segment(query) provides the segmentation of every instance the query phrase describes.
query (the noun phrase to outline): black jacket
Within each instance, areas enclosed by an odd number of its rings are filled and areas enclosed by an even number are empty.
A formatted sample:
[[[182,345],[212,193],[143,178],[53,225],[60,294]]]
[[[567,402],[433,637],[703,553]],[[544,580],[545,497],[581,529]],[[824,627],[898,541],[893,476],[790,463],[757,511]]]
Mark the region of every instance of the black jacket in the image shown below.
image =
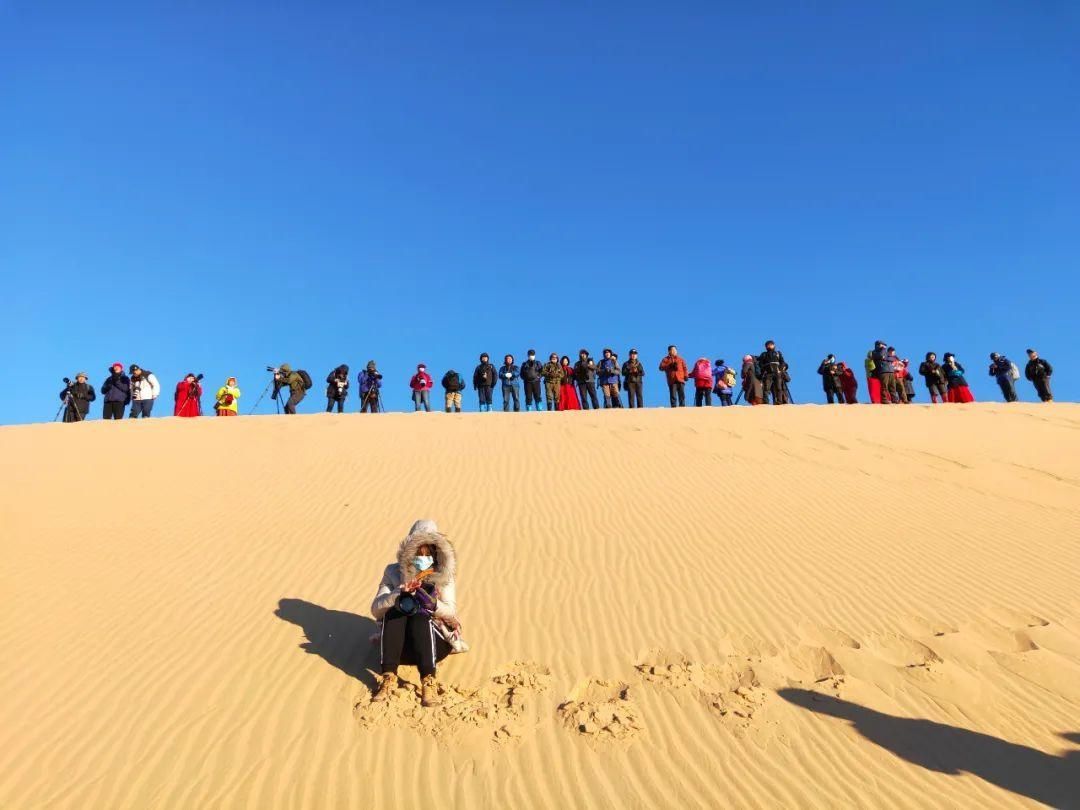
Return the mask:
[[[941,365],[937,362],[925,361],[919,365],[919,374],[923,376],[927,386],[940,386],[946,383],[945,373]]]
[[[125,405],[129,403],[131,398],[130,387],[130,378],[121,372],[120,374],[111,374],[104,382],[101,387],[101,392],[106,402],[123,402]]]
[[[349,369],[347,365],[341,365],[332,371],[326,378],[327,386],[326,396],[330,399],[340,399],[344,400],[347,397],[349,385]]]
[[[880,377],[882,374],[895,372],[895,368],[893,360],[888,354],[887,348],[883,347],[874,348],[872,355],[875,365],[875,375]]]
[[[497,376],[497,371],[495,367],[492,363],[488,362],[479,364],[474,371],[473,380],[473,385],[474,389],[482,387],[494,387]]]
[[[536,360],[527,360],[520,366],[520,376],[523,381],[528,382],[532,382],[540,380],[542,376],[542,364]]]
[[[784,359],[782,352],[775,350],[768,350],[760,354],[758,358],[758,366],[763,377],[772,374],[782,373],[788,371],[788,365]]]
[[[1053,368],[1049,362],[1042,358],[1033,360],[1029,360],[1025,368],[1025,376],[1027,380],[1032,381],[1052,376],[1053,372]]]
[[[836,362],[832,362],[826,359],[819,366],[818,372],[822,377],[823,389],[827,392],[833,391],[834,392],[842,391],[839,366]]]
[[[622,364],[621,370],[624,378],[627,383],[633,383],[640,382],[645,375],[645,371],[643,366],[640,361],[634,361],[628,360]]]
[[[581,384],[585,384],[596,381],[596,370],[595,365],[589,366],[589,357],[584,360],[579,360],[574,366],[574,377],[576,381]]]
[[[446,393],[454,393],[461,392],[465,387],[464,381],[460,374],[453,370],[449,370],[444,375],[440,382]]]
[[[96,400],[96,393],[93,387],[88,383],[72,383],[69,387],[65,387],[59,394],[59,398],[64,402],[70,392],[72,401],[67,410],[71,411],[72,405],[83,418],[89,411],[90,403]]]

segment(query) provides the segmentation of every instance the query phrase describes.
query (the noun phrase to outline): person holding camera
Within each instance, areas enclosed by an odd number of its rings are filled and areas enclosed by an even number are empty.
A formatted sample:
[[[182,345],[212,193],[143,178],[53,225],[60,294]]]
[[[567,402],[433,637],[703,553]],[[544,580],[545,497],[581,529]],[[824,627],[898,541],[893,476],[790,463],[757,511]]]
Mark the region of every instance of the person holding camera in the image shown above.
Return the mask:
[[[327,383],[327,403],[326,412],[331,413],[335,405],[339,414],[344,412],[345,402],[347,398],[350,383],[348,365],[342,364],[330,372],[326,379]]]
[[[590,406],[594,409],[600,408],[596,387],[596,365],[586,349],[580,349],[579,354],[579,359],[574,366],[574,379],[577,384],[579,401],[582,409],[589,410]]]
[[[201,398],[203,391],[201,384],[202,374],[196,375],[189,372],[181,381],[177,383],[174,395],[174,416],[187,418],[201,416]]]
[[[777,349],[774,341],[768,340],[765,344],[765,351],[759,355],[757,362],[762,375],[762,382],[766,403],[771,396],[771,405],[778,405],[787,404],[786,385],[789,379],[788,366],[782,353]]]
[[[358,376],[359,389],[361,400],[360,413],[377,413],[380,408],[380,391],[382,383],[382,375],[378,370],[374,360],[369,360],[364,370]]]
[[[520,376],[524,387],[525,409],[527,413],[532,406],[537,411],[541,410],[541,397],[542,365],[536,358],[536,353],[534,349],[528,349],[527,360],[521,365]]]
[[[131,394],[131,409],[128,418],[149,418],[156,399],[160,394],[160,384],[153,372],[140,368],[136,363],[129,366]]]
[[[520,412],[518,381],[520,377],[519,367],[515,364],[513,355],[507,353],[504,357],[504,364],[499,370],[499,374],[504,412],[509,411],[510,399],[512,398],[514,412]]]
[[[945,353],[942,367],[944,371],[948,387],[947,398],[948,402],[964,404],[976,401],[966,381],[964,368],[952,353]]]
[[[297,406],[306,396],[306,389],[303,376],[298,371],[294,371],[289,363],[284,363],[274,371],[274,379],[275,383],[273,397],[280,398],[281,388],[289,388],[290,395],[284,406],[285,415],[295,415]]]
[[[620,370],[618,361],[612,349],[605,348],[597,368],[598,379],[603,397],[604,408],[621,408],[621,398],[619,389],[620,381]]]
[[[441,704],[436,676],[436,664],[452,653],[467,651],[468,647],[461,639],[456,600],[456,553],[448,538],[439,532],[434,520],[418,520],[399,546],[396,561],[385,568],[370,611],[379,624],[380,662],[380,680],[373,702],[382,702],[391,699],[399,685],[397,670],[401,664],[417,666],[421,678],[423,707],[435,707]]]
[[[679,355],[676,345],[669,345],[666,356],[662,359],[659,365],[659,370],[665,373],[669,391],[670,407],[685,407],[685,384],[689,375],[688,369],[685,360]]]
[[[217,416],[238,416],[239,402],[241,392],[237,385],[237,378],[233,377],[228,377],[224,385],[217,390],[215,400],[215,411]]]
[[[96,399],[96,393],[93,387],[88,382],[88,375],[84,372],[78,372],[75,376],[75,383],[71,382],[69,378],[63,378],[66,386],[60,393],[60,399],[67,404],[62,415],[65,423],[85,421],[88,417],[90,409],[90,403]]]
[[[419,363],[416,372],[410,379],[410,388],[414,405],[414,411],[419,412],[422,407],[425,412],[430,412],[430,391],[433,386],[433,378],[427,373],[425,364]]]
[[[561,385],[563,381],[563,373],[557,353],[552,352],[549,357],[549,361],[543,367],[541,371],[545,386],[546,406],[548,411],[558,410]]]
[[[924,361],[920,364],[919,373],[924,379],[932,403],[947,403],[948,396],[947,391],[948,387],[944,369],[937,361],[936,353],[927,351]]]
[[[1053,402],[1050,380],[1053,374],[1053,367],[1047,360],[1040,358],[1036,350],[1028,348],[1027,353],[1029,360],[1025,368],[1025,378],[1032,382],[1037,394],[1042,402]]]
[[[629,408],[643,408],[643,378],[645,374],[644,368],[638,357],[638,353],[635,348],[631,348],[628,354],[628,360],[622,364],[621,371],[623,378],[624,387],[627,393]]]
[[[479,362],[474,371],[473,380],[473,387],[478,392],[479,408],[481,412],[491,412],[493,391],[495,383],[498,377],[498,373],[494,365],[490,362],[489,355],[485,352],[480,355]]]
[[[103,419],[108,420],[118,420],[123,419],[126,407],[130,401],[130,378],[123,373],[123,367],[121,363],[114,363],[110,368],[110,374],[102,384],[100,391],[104,398],[103,407]]]
[[[840,378],[840,368],[834,355],[830,353],[819,366],[818,372],[822,377],[823,388],[828,404],[844,404],[844,398]]]

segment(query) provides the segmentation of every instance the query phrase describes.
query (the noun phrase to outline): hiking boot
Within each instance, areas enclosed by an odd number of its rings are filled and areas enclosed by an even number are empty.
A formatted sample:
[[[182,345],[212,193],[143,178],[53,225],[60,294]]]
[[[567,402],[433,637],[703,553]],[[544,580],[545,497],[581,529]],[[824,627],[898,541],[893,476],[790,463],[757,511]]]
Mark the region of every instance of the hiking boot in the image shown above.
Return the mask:
[[[380,677],[377,693],[372,697],[372,702],[385,702],[390,698],[398,687],[398,678],[396,674],[392,673],[383,673]]]
[[[438,686],[436,678],[433,674],[423,678],[422,683],[422,706],[430,708],[440,706],[442,701],[438,693]]]

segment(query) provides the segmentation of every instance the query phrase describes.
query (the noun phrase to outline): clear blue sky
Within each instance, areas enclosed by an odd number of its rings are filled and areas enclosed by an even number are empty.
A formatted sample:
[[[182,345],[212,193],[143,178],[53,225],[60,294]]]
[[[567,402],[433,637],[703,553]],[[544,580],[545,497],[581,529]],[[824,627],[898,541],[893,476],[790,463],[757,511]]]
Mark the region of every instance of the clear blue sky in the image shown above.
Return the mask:
[[[497,3],[102,3],[0,0],[0,270],[8,367],[0,405],[2,423],[48,420],[56,413],[61,377],[85,368],[98,385],[113,360],[151,367],[168,389],[189,369],[216,383],[235,373],[251,406],[266,380],[264,365],[286,362],[309,369],[318,383],[301,410],[322,410],[323,378],[332,366],[377,358],[386,376],[388,408],[409,408],[407,381],[417,361],[470,373],[480,352],[525,354],[638,347],[649,366],[647,401],[664,401],[655,364],[670,341],[688,357],[735,358],[774,337],[791,362],[798,401],[822,400],[816,365],[828,351],[857,364],[875,338],[887,339],[913,360],[928,350],[957,352],[980,399],[1000,398],[984,367],[989,350],[1004,351],[1021,365],[1030,344],[1055,364],[1058,397],[1080,397],[1076,308],[1080,295],[1080,5],[1069,0],[789,4],[697,2]]]

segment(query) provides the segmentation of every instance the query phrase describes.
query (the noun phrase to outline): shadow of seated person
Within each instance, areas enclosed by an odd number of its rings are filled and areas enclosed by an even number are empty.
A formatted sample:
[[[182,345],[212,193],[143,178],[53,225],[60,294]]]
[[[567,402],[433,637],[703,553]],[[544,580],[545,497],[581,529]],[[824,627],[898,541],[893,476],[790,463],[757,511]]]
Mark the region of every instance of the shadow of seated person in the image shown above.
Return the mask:
[[[953,775],[967,772],[1001,788],[1056,808],[1080,808],[1080,749],[1068,751],[1058,756],[981,733],[922,719],[904,718],[883,713],[832,696],[797,688],[778,689],[780,697],[801,708],[847,721],[865,738],[907,761],[933,771]],[[1070,742],[1080,742],[1080,733],[1072,732],[1059,735]]]
[[[370,690],[376,683],[375,673],[379,668],[379,647],[371,642],[371,637],[378,632],[378,625],[372,618],[342,611],[331,610],[300,599],[286,598],[280,600],[274,615],[303,629],[306,641],[298,646],[309,654],[317,655],[347,675],[362,681]]]

